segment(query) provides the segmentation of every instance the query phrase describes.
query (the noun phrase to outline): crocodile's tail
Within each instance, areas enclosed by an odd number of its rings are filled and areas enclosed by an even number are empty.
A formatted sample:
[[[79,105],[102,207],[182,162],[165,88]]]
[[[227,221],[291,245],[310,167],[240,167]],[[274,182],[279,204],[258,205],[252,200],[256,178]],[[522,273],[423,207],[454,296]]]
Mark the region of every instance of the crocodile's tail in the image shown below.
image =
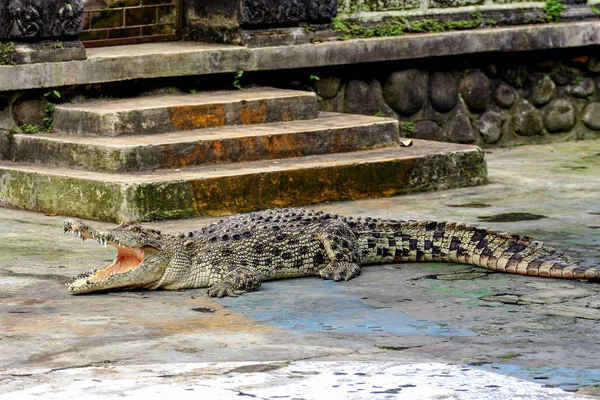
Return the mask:
[[[522,236],[495,232],[489,229],[473,227],[463,223],[424,221],[420,222],[398,221],[380,221],[375,224],[371,224],[370,229],[359,229],[355,231],[358,235],[363,264],[383,262],[435,261],[463,263],[482,267],[497,271],[525,275],[574,279],[600,279],[600,267],[583,267],[570,261],[563,254],[550,247],[544,247],[542,242],[532,240],[531,236]]]

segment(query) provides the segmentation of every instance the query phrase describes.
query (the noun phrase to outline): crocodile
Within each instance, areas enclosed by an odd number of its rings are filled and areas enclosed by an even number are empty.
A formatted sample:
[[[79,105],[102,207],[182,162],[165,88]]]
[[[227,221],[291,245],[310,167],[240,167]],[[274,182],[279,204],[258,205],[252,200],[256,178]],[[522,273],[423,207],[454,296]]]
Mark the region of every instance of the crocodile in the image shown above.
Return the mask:
[[[63,230],[78,235],[82,241],[93,239],[103,244],[115,246],[119,253],[109,266],[88,271],[67,284],[71,294],[140,288],[176,290],[190,288],[208,288],[207,294],[212,297],[234,296],[258,290],[262,281],[308,276],[318,276],[336,281],[348,280],[359,275],[362,266],[368,264],[419,261],[452,262],[477,266],[500,272],[553,278],[600,279],[600,266],[584,267],[572,262],[561,253],[529,237],[503,233],[462,223],[442,221],[421,221],[347,217],[308,209],[271,209],[226,218],[191,233],[164,234],[157,230],[135,225],[121,225],[113,229],[103,230],[94,229],[77,219],[66,219]]]

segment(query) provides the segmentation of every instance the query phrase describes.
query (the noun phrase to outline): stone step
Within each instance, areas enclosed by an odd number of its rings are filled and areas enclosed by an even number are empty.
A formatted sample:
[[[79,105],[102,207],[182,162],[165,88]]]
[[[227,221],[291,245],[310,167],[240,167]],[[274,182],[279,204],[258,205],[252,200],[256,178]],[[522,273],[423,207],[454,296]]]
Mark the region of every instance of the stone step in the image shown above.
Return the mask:
[[[121,99],[101,100],[72,104],[57,104],[53,116],[55,129],[60,132],[82,135],[93,135],[112,136],[149,134],[235,125],[246,125],[318,118],[318,106],[315,94],[311,92],[268,88],[257,88],[237,91],[211,91],[177,95],[161,95]]]
[[[274,207],[295,206],[321,202],[379,197],[411,192],[470,186],[486,183],[487,172],[484,152],[475,146],[415,140],[411,147],[394,147],[364,151],[205,166],[178,170],[161,170],[154,172],[120,174],[114,173],[102,173],[0,161],[0,203],[19,208],[118,222],[145,221],[167,218],[180,218],[241,212]]]
[[[71,136],[51,134],[15,134],[10,149],[3,154],[5,159],[98,171],[111,172],[138,171],[171,168],[180,168],[210,164],[305,156],[310,155],[354,151],[399,145],[397,120],[393,119],[347,114],[321,113],[318,119],[246,126],[237,126],[147,135],[108,137]]]

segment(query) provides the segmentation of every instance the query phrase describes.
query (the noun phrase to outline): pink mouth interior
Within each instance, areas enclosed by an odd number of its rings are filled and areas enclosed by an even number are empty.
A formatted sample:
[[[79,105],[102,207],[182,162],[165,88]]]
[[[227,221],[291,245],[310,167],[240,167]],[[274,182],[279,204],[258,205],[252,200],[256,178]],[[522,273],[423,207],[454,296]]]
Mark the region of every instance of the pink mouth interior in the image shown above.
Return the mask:
[[[93,281],[105,279],[114,274],[124,273],[132,270],[138,267],[144,258],[144,250],[139,248],[133,248],[133,249],[118,247],[117,245],[118,254],[114,261],[107,267],[97,271],[88,279]]]

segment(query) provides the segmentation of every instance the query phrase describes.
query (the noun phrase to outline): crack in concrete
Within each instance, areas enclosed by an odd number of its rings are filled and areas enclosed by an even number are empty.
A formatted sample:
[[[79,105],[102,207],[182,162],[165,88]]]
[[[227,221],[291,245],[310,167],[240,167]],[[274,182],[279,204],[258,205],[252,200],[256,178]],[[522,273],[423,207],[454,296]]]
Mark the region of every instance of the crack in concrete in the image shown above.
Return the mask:
[[[27,273],[23,273],[15,272],[5,268],[0,268],[0,274],[7,276],[21,278],[31,278],[39,280],[62,281],[67,281],[71,279],[65,275],[53,274],[43,274]]]

